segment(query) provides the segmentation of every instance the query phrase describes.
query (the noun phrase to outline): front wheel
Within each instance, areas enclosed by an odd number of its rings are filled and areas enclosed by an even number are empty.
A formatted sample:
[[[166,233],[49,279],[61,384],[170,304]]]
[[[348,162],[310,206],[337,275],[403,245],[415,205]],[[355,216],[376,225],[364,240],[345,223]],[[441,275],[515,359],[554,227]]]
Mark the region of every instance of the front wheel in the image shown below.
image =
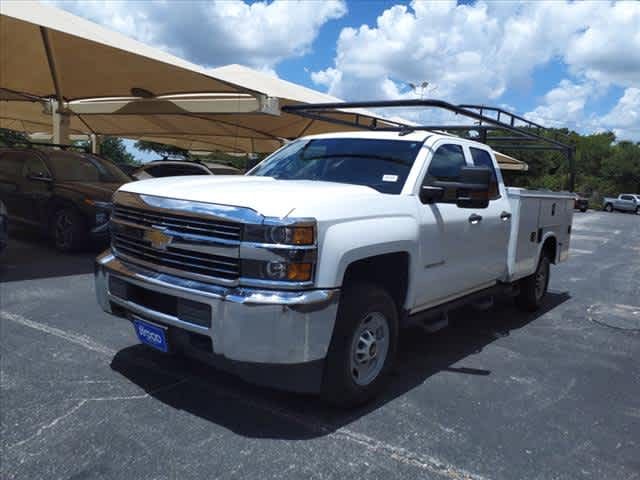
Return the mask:
[[[533,274],[521,280],[520,285],[520,291],[516,299],[516,303],[519,308],[526,311],[535,311],[539,309],[547,292],[550,275],[550,260],[548,256],[543,253],[536,270]]]
[[[587,210],[587,208],[582,208],[579,210],[583,213],[585,213]]]
[[[342,295],[326,363],[323,385],[323,397],[328,403],[344,408],[357,406],[368,401],[377,395],[388,382],[388,375],[394,362],[398,336],[398,315],[395,303],[390,295],[383,289],[373,284],[362,283],[347,287]]]
[[[604,210],[610,213],[613,212],[613,206],[610,204],[606,204]]]
[[[55,212],[52,222],[52,236],[56,249],[62,252],[67,252],[76,251],[83,247],[86,243],[87,233],[87,228],[86,223],[81,214],[72,208],[64,208]]]

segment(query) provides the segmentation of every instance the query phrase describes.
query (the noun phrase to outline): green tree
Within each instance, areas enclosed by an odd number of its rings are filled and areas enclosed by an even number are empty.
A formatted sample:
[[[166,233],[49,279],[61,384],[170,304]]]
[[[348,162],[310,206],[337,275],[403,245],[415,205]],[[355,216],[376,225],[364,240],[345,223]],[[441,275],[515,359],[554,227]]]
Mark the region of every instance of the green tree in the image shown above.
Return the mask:
[[[190,158],[189,151],[172,145],[157,143],[148,141],[140,140],[135,143],[136,148],[142,151],[154,153],[163,158],[178,158],[185,159]]]
[[[106,158],[119,165],[130,165],[135,166],[140,164],[131,153],[127,151],[123,139],[118,137],[104,136],[106,137],[101,137],[100,146],[100,156]],[[86,151],[90,151],[90,143],[86,141],[76,141],[73,145]]]
[[[138,165],[139,163],[131,153],[127,151],[122,139],[118,137],[104,137],[101,142],[100,149],[101,156],[109,159],[117,164],[132,165]]]
[[[23,133],[11,130],[0,128],[0,146],[4,146],[6,147],[11,146],[17,143],[24,144],[30,144],[28,137]]]

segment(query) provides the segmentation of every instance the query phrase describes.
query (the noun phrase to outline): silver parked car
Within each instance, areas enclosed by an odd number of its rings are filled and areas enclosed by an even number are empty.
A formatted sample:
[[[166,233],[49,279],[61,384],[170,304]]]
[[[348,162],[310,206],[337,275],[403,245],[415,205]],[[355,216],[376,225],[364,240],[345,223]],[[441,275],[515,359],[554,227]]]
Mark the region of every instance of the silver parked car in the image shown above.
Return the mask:
[[[607,197],[603,199],[603,209],[608,212],[619,211],[636,213],[636,214],[640,213],[640,195],[636,194],[620,194],[617,198]]]

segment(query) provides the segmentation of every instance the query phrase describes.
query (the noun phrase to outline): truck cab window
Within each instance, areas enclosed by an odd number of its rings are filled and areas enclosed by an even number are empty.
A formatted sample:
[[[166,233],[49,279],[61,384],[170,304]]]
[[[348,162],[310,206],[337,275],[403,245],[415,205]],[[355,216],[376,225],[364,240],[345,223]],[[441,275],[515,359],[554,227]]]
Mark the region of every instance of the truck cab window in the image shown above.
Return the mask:
[[[459,181],[461,168],[466,165],[465,159],[462,146],[453,144],[446,144],[439,147],[434,154],[429,166],[425,180],[425,184],[427,180],[454,181]]]
[[[422,185],[429,185],[436,181],[455,182],[460,180],[460,175],[462,167],[466,166],[466,162],[462,146],[454,144],[446,144],[440,146],[433,155]],[[456,203],[456,190],[447,188],[441,201],[444,203]]]
[[[470,147],[470,151],[472,156],[473,162],[475,166],[485,166],[491,170],[491,177],[489,193],[489,200],[494,200],[500,197],[497,176],[491,156],[486,150]]]

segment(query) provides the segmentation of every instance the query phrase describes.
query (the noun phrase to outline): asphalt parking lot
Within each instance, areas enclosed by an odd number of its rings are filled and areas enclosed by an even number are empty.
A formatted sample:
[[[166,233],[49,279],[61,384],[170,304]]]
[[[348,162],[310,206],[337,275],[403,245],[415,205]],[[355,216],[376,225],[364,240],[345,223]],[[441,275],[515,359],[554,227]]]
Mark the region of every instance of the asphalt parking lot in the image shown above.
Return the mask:
[[[640,477],[640,216],[590,212],[575,214],[571,259],[552,270],[551,292],[542,311],[527,317],[503,300],[494,309],[482,312],[469,309],[456,313],[452,327],[431,336],[416,330],[402,336],[400,354],[390,391],[376,403],[352,412],[331,410],[312,397],[297,396],[248,385],[235,378],[187,360],[179,361],[139,346],[129,323],[102,313],[94,300],[92,252],[78,255],[56,255],[45,242],[20,233],[12,237],[9,248],[0,259],[1,445],[0,479],[130,479],[273,478],[568,479],[631,479]]]

